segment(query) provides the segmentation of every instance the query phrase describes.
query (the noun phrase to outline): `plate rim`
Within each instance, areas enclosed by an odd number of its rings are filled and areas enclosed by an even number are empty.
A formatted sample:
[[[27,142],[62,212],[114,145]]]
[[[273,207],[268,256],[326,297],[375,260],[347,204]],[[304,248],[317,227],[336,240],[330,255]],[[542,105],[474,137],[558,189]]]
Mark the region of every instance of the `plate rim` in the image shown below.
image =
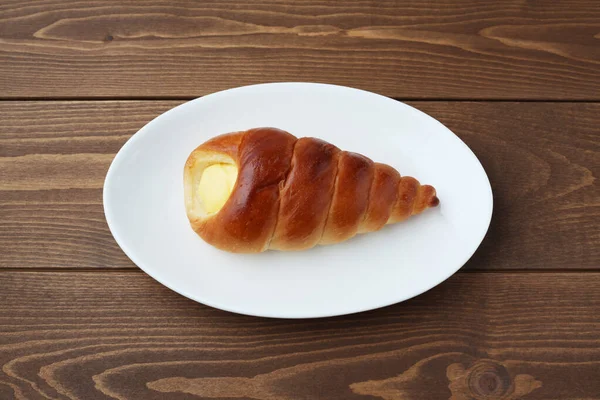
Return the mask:
[[[146,123],[128,139],[118,151],[111,162],[106,174],[103,185],[103,210],[109,230],[120,248],[131,261],[146,274],[167,288],[189,299],[206,306],[237,314],[256,317],[280,319],[317,319],[356,314],[399,304],[431,290],[447,280],[461,269],[472,257],[481,245],[489,230],[493,216],[494,202],[492,186],[487,173],[478,157],[466,143],[448,127],[432,116],[402,101],[365,90],[341,85],[313,82],[272,82],[246,85],[227,89],[211,93],[182,103],[163,112]],[[261,87],[271,87],[274,86],[316,86],[332,88],[336,90],[347,90],[360,92],[364,95],[380,97],[394,102],[428,118],[452,134],[467,151],[480,168],[485,182],[489,201],[489,206],[487,211],[485,228],[477,240],[477,244],[458,265],[456,269],[452,268],[449,273],[444,275],[426,290],[417,290],[399,297],[392,302],[385,301],[381,304],[375,305],[370,305],[346,312],[334,312],[308,313],[302,312],[291,314],[272,312],[261,313],[222,305],[183,290],[177,289],[156,274],[143,267],[141,262],[127,246],[120,235],[114,227],[114,221],[110,211],[111,206],[108,200],[111,180],[128,149],[136,143],[156,120],[166,118],[176,110],[192,106],[205,99],[228,95],[237,91]]]

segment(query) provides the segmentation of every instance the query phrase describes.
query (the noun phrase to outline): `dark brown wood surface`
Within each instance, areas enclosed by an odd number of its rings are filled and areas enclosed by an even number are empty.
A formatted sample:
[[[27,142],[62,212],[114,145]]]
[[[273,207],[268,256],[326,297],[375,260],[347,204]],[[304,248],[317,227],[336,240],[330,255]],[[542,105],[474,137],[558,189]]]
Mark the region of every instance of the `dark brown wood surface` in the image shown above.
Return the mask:
[[[154,1],[150,0],[104,1],[49,0],[41,1],[10,0],[0,3],[0,98],[64,97],[192,97],[235,86],[268,81],[317,81],[348,85],[375,91],[392,97],[427,99],[596,99],[600,90],[600,2],[592,0],[525,1],[521,0],[486,1],[470,0],[419,1],[393,0],[363,1],[293,0]]]
[[[453,400],[600,400],[600,44],[600,2],[591,0],[526,1],[291,0],[155,1],[4,0],[0,6],[0,399],[201,399],[310,400],[314,399]],[[477,252],[461,271],[434,289],[404,303],[361,314],[317,320],[276,320],[239,316],[200,305],[161,286],[136,268],[117,246],[106,225],[102,207],[102,183],[111,160],[126,140],[152,118],[188,99],[230,87],[271,81],[317,81],[355,86],[406,101],[443,122],[473,149],[488,173],[494,192],[494,214],[488,235]]]
[[[600,399],[600,273],[460,273],[435,289],[405,303],[361,314],[322,320],[273,320],[240,316],[211,309],[177,295],[140,272],[20,272],[0,271],[0,290],[3,306],[0,310],[0,398],[103,399],[161,399],[244,398],[265,400],[298,399],[400,399],[405,400],[466,399]]]
[[[495,212],[489,234],[478,252],[466,268],[492,270],[509,269],[597,269],[600,265],[600,187],[596,178],[600,173],[600,103],[412,102],[413,106],[431,114],[456,132],[477,154],[489,175],[494,192]],[[102,206],[102,185],[110,162],[122,144],[146,122],[180,102],[130,101],[81,102],[0,102],[0,114],[4,116],[0,129],[0,248],[0,268],[135,268],[118,247],[106,226]]]

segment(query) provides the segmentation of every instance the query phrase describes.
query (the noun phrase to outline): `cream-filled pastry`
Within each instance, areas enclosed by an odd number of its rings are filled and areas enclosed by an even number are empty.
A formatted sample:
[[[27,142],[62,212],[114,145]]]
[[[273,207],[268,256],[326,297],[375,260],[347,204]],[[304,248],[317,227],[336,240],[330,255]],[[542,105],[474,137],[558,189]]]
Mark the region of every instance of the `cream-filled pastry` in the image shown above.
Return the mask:
[[[304,250],[315,246],[342,242],[360,233],[375,231],[386,225],[402,221],[440,203],[432,186],[420,184],[414,177],[403,177],[389,165],[374,162],[360,154],[342,151],[330,143],[314,138],[297,138],[289,133],[275,128],[257,128],[246,131],[224,134],[211,139],[191,152],[184,169],[184,190],[187,215],[194,231],[211,245],[230,252],[253,253],[269,250]]]

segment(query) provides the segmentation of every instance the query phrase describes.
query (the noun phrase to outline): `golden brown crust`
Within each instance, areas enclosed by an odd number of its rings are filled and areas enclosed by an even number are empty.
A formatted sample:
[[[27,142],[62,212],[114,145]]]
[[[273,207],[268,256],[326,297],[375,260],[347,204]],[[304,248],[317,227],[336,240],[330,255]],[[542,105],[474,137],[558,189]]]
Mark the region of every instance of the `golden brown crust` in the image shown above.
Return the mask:
[[[421,185],[417,197],[415,200],[415,204],[413,208],[413,215],[423,212],[425,209],[439,205],[439,200],[436,195],[436,190],[432,186],[428,185]]]
[[[389,223],[394,223],[402,221],[411,216],[413,209],[415,199],[417,195],[419,183],[416,179],[407,176],[405,177],[401,177],[398,186],[398,190],[399,196],[393,208]]]
[[[374,178],[370,191],[369,204],[365,217],[359,229],[359,233],[369,232],[381,229],[387,223],[399,195],[398,190],[398,186],[400,179],[400,174],[393,168],[388,165],[379,163],[375,163]]]
[[[191,223],[197,233],[205,240],[216,247],[233,252],[260,252],[266,250],[275,227],[279,205],[279,183],[285,179],[290,167],[295,137],[283,131],[275,132],[271,129],[263,129],[248,130],[243,136],[237,151],[238,178],[230,197],[220,211],[212,217]],[[218,140],[209,144],[211,149],[218,145]]]
[[[302,250],[321,244],[337,243],[351,238],[357,233],[375,231],[387,224],[401,221],[440,203],[432,186],[422,185],[413,177],[403,177],[393,168],[385,164],[375,163],[359,154],[342,151],[327,142],[313,138],[297,138],[284,131],[273,128],[258,128],[218,136],[201,145],[190,154],[184,169],[184,185],[188,217],[193,228],[204,240],[218,248],[233,252],[260,252],[269,248],[279,250]],[[212,163],[231,163],[238,167],[238,176],[233,190],[223,207],[215,214],[205,214],[195,198],[194,191],[203,170]]]
[[[301,138],[296,143],[292,160],[290,172],[280,191],[280,204],[277,225],[269,248],[279,250],[301,250],[310,248],[316,245],[321,238],[333,194],[335,179],[337,172],[338,155],[341,151],[336,147],[319,139],[309,138]]]
[[[236,159],[238,155],[238,151],[242,140],[247,133],[243,131],[241,132],[236,132],[220,135],[213,138],[204,143],[201,147],[203,151],[208,151],[227,154],[230,158]]]
[[[338,162],[338,169],[332,201],[320,244],[331,244],[340,242],[351,238],[358,232],[358,228],[368,208],[370,188],[373,180],[374,166],[371,160],[359,154],[348,152],[342,152]]]
[[[430,207],[434,207],[439,204],[439,200],[436,196],[436,191],[432,186],[428,185],[423,186],[413,177],[406,176],[400,178],[398,189],[398,198],[394,206],[388,223],[395,223],[403,221],[412,216],[420,213]]]

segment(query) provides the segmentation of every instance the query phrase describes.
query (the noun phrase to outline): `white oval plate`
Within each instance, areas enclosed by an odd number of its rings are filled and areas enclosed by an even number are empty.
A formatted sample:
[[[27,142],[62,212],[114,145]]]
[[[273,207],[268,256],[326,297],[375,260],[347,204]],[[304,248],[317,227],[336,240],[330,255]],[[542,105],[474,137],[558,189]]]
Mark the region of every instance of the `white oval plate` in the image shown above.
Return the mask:
[[[133,262],[160,283],[193,300],[221,309],[249,315],[290,318],[325,317],[364,311],[400,302],[427,291],[453,274],[469,259],[482,241],[490,223],[492,211],[492,192],[486,173],[473,153],[455,134],[433,118],[405,104],[373,93],[345,87],[310,83],[276,83],[243,87],[215,93],[183,104],[161,115],[142,128],[120,150],[109,169],[104,186],[104,206],[107,222],[116,241]],[[189,226],[184,207],[182,178],[184,162],[194,148],[212,136],[262,126],[272,126],[287,130],[298,137],[313,136],[329,141],[342,149],[361,153],[376,161],[390,164],[404,174],[435,186],[441,202],[439,206],[409,220],[366,235],[360,235],[342,244],[319,247],[303,252],[268,252],[251,255],[230,254],[213,248],[196,235]]]

